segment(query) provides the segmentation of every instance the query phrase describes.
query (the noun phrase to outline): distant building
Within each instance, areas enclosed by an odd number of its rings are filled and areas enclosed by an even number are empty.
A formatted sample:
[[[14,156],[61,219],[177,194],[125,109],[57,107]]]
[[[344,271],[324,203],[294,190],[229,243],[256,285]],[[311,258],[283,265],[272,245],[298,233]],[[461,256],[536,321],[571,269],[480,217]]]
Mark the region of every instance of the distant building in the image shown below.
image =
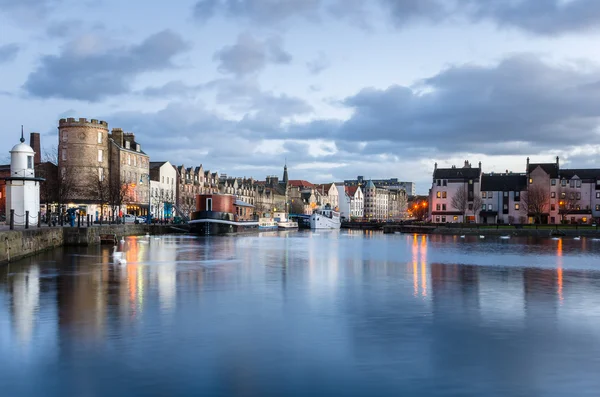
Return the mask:
[[[384,188],[378,188],[370,179],[365,186],[364,201],[364,217],[369,220],[389,220],[389,215],[388,209],[389,201],[389,190]]]
[[[481,177],[481,162],[478,168],[473,168],[470,162],[465,160],[463,167],[438,168],[436,163],[434,169],[432,187],[430,191],[430,201],[429,208],[431,221],[435,223],[452,223],[475,222],[481,208],[473,205],[477,203],[475,197],[480,195]],[[464,208],[456,208],[453,203],[453,198],[458,195],[463,195],[465,199],[464,202]]]
[[[150,162],[151,194],[151,213],[153,218],[164,219],[171,219],[174,215],[174,206],[176,198],[177,180],[177,173],[175,167],[167,160],[162,162]]]
[[[372,182],[376,187],[381,188],[404,189],[408,196],[412,196],[416,195],[416,184],[413,182],[405,182],[401,181],[397,178],[392,178],[388,179],[371,179]],[[358,176],[357,179],[349,180],[344,180],[344,185],[349,186],[360,186],[364,189],[368,181],[362,176]]]

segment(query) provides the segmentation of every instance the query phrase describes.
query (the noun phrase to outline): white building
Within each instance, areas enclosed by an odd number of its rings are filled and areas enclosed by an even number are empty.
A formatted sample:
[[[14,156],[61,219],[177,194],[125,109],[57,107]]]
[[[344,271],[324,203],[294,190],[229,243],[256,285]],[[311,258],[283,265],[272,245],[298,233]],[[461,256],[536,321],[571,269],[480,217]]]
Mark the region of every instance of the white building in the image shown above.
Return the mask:
[[[478,168],[473,168],[469,162],[465,161],[464,165],[461,169],[454,166],[450,168],[438,168],[435,162],[432,187],[430,191],[430,204],[429,206],[431,221],[435,223],[450,223],[477,222],[478,215],[481,210],[480,206],[474,207],[474,201],[475,197],[480,195],[481,167],[481,161]],[[453,199],[458,194],[464,195],[466,202],[466,208],[455,208],[452,203]]]
[[[389,217],[388,209],[389,201],[389,190],[382,188],[377,188],[371,180],[369,180],[365,188],[364,197],[364,217],[370,220],[387,220]]]
[[[346,186],[345,189],[350,198],[350,218],[364,218],[364,197],[362,189],[358,186]]]
[[[345,186],[341,185],[336,185],[338,193],[339,203],[339,210],[341,218],[347,220],[351,219],[351,199],[347,191]]]
[[[7,216],[14,210],[14,225],[23,226],[27,224],[32,225],[36,225],[39,219],[40,203],[40,183],[43,179],[35,177],[34,166],[34,159],[35,153],[31,146],[27,145],[22,134],[19,144],[15,145],[10,152],[11,154],[10,177],[5,178],[6,182],[6,206]]]
[[[177,178],[177,171],[168,160],[163,162],[150,162],[150,179],[151,197],[150,201],[151,209],[151,213],[154,218],[161,219],[171,219],[174,215],[174,204],[176,200]]]
[[[327,184],[315,185],[315,191],[321,195],[321,206],[328,204],[333,208],[339,208],[340,199],[339,198],[338,190],[335,184],[331,183],[332,184]]]

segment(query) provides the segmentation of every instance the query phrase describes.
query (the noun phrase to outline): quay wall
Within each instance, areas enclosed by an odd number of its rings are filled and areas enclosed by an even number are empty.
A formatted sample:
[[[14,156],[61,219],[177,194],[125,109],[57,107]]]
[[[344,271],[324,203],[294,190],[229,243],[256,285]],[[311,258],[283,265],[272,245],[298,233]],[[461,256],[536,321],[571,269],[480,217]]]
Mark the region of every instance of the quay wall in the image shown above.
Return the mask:
[[[83,246],[95,244],[100,244],[100,234],[116,234],[118,238],[125,236],[143,235],[147,233],[154,234],[182,233],[183,229],[165,225],[156,225],[135,224],[131,225],[110,225],[86,228],[68,227],[49,227],[13,230],[0,231],[0,264],[16,260],[47,250],[63,246]]]

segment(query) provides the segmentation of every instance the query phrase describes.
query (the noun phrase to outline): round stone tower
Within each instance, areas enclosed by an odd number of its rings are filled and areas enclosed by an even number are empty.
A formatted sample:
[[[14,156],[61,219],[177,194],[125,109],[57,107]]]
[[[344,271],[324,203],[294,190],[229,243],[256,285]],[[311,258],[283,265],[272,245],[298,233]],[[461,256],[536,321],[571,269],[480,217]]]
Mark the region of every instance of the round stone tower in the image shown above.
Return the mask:
[[[59,134],[58,157],[59,179],[72,186],[73,196],[70,201],[79,204],[91,204],[98,200],[99,181],[106,180],[109,176],[109,163],[108,126],[107,122],[94,119],[88,120],[84,118],[68,118],[59,120],[58,130]]]

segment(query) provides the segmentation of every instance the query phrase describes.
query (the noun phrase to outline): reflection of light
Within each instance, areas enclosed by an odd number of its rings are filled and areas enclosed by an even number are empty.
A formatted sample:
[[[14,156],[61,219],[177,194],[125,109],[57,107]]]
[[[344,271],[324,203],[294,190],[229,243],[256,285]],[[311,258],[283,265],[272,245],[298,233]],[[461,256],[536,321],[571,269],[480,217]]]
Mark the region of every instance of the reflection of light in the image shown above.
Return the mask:
[[[413,260],[413,280],[414,296],[418,296],[418,269],[417,265],[418,259],[418,247],[417,236],[415,233],[413,240],[412,248]]]
[[[33,331],[36,313],[39,303],[40,282],[39,281],[39,270],[37,266],[33,266],[25,273],[15,274],[13,288],[14,288],[13,297],[14,322],[20,341],[24,344],[29,344]]]
[[[562,239],[559,239],[557,247],[557,277],[558,291],[559,300],[562,302],[564,298],[563,295],[563,268],[562,270],[563,243]]]
[[[426,238],[423,234],[421,241],[421,270],[422,292],[422,296],[425,297],[427,296],[427,278],[426,259],[427,251]]]

